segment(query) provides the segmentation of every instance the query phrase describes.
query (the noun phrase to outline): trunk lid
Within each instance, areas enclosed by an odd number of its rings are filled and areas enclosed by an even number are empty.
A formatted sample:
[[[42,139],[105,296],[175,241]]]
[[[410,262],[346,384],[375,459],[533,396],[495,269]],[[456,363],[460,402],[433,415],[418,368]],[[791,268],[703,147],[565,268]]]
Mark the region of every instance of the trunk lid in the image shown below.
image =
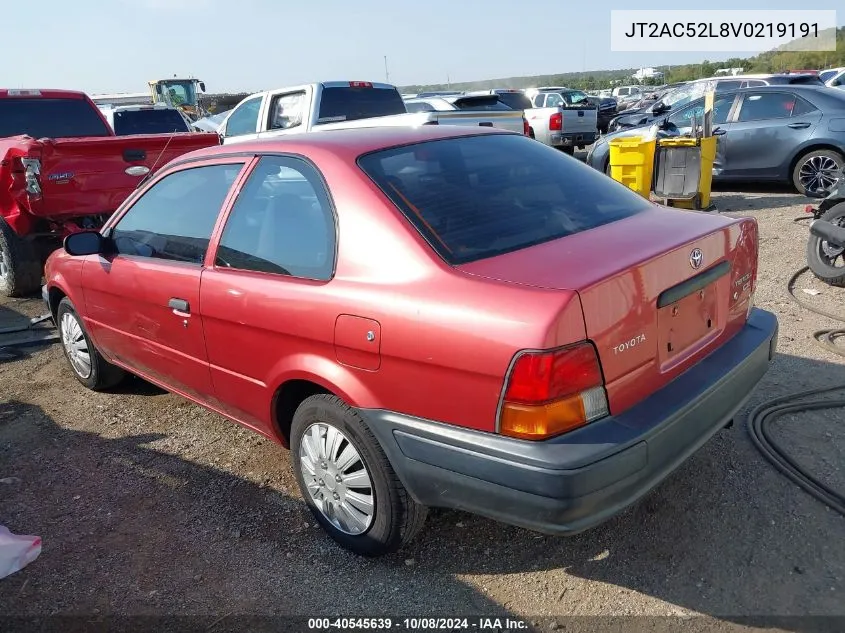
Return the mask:
[[[28,137],[5,139],[14,143],[4,147],[0,146],[0,181],[10,180],[13,196],[19,208],[34,216],[54,220],[112,213],[137,186],[148,170],[160,168],[172,159],[194,150],[219,144],[219,137],[213,133],[182,133],[170,135],[140,135],[36,140]],[[32,196],[14,185],[13,164],[16,157],[34,158],[39,161],[41,196]]]
[[[734,335],[746,321],[756,276],[757,226],[753,219],[731,219],[703,213],[677,211],[655,207],[634,216],[550,242],[458,267],[461,271],[482,277],[544,288],[576,291],[580,297],[588,338],[596,345],[602,366],[612,414],[623,411],[662,386]]]

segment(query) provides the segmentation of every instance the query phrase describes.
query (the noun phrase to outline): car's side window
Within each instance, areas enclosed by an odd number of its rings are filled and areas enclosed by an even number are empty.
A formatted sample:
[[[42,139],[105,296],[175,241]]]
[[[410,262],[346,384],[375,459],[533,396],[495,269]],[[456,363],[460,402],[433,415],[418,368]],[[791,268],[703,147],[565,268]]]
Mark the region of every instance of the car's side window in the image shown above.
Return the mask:
[[[792,109],[791,116],[795,117],[810,113],[815,111],[818,109],[816,107],[804,99],[796,96],[794,105]]]
[[[242,103],[233,111],[226,123],[225,136],[229,137],[256,133],[258,124],[258,119],[263,96],[257,96]]]
[[[212,232],[226,197],[244,163],[228,163],[189,168],[167,175],[156,183],[137,200],[120,219],[112,230],[111,237],[117,254],[146,257],[202,264],[207,250]]]
[[[296,157],[266,156],[261,159],[240,193],[226,222],[215,260],[215,266],[319,280],[329,280],[333,274],[336,238],[334,217],[328,193],[319,174],[312,165]]]
[[[289,129],[297,127],[301,125],[303,120],[305,100],[305,92],[298,92],[274,96],[272,101],[269,114],[269,129]]]
[[[699,125],[703,124],[704,108],[704,99],[699,99],[679,110],[668,117],[669,122],[673,124],[677,127],[690,127],[694,118]],[[716,95],[713,108],[713,124],[716,125],[726,123],[732,105],[734,101],[734,95],[722,96]]]
[[[738,121],[743,122],[790,118],[795,102],[795,96],[789,93],[781,92],[751,92],[746,94],[740,109]]]

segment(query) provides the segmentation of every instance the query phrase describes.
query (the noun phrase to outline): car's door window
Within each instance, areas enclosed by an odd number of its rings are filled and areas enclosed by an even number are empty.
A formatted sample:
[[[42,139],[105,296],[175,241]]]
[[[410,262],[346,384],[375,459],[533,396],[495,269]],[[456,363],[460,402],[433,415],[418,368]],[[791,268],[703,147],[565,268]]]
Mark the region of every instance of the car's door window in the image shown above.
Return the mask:
[[[305,92],[298,92],[274,96],[270,105],[268,128],[274,130],[295,128],[302,124],[305,106]]]
[[[756,87],[768,85],[766,81],[760,80],[747,80],[742,87]]]
[[[811,113],[817,110],[817,108],[807,101],[805,99],[795,96],[795,102],[791,114],[792,117],[800,116],[802,115]]]
[[[225,136],[229,137],[249,134],[253,134],[257,132],[259,113],[262,100],[262,96],[258,96],[244,102],[233,111],[226,124]]]
[[[704,108],[704,99],[702,98],[691,103],[669,116],[668,121],[677,127],[691,127],[694,119],[698,125],[703,124]],[[713,125],[727,123],[728,116],[735,97],[734,95],[716,95],[714,100],[713,115]]]
[[[227,163],[189,168],[168,175],[157,182],[136,201],[120,219],[112,230],[111,235],[117,254],[156,258],[199,264],[203,262],[214,226],[226,197],[244,163]]]
[[[319,280],[329,280],[333,274],[336,242],[334,217],[328,194],[319,173],[308,163],[295,157],[266,156],[261,159],[240,193],[226,222],[215,260],[215,266]]]
[[[743,82],[738,80],[717,80],[716,85],[717,89],[721,91],[725,91],[737,89],[741,87]]]
[[[793,94],[780,92],[751,92],[746,94],[739,111],[738,121],[743,122],[790,118],[796,98]]]

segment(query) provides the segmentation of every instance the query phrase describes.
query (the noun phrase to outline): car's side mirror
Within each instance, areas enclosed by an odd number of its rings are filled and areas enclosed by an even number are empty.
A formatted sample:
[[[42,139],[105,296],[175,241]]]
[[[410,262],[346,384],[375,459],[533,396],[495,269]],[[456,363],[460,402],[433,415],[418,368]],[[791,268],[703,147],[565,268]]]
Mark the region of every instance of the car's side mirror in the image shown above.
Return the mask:
[[[652,106],[652,112],[655,116],[661,114],[670,108],[661,102],[659,101]]]
[[[206,87],[204,83],[205,82],[200,82],[199,85],[200,89],[202,92],[206,92]]]
[[[726,134],[726,130],[716,127],[712,132],[713,136],[722,136]]]
[[[66,252],[72,256],[84,256],[98,254],[105,252],[106,241],[100,233],[95,231],[83,231],[68,235],[64,240],[63,247]]]

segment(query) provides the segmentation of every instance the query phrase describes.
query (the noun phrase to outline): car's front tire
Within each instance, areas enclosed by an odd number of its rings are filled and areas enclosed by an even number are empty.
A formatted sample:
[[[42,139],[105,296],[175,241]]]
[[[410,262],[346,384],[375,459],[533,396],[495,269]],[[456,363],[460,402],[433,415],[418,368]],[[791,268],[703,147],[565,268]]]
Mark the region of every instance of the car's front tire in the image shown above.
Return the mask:
[[[125,372],[120,368],[106,361],[96,349],[85,329],[81,318],[70,300],[66,296],[59,303],[56,315],[56,321],[64,354],[70,365],[75,377],[84,385],[90,389],[97,391],[107,389],[116,385],[125,377]]]
[[[428,509],[413,500],[402,485],[380,445],[359,414],[337,397],[325,394],[318,394],[303,400],[293,416],[290,443],[293,467],[303,498],[318,522],[337,543],[356,554],[373,557],[395,552],[417,535],[424,523]]]

